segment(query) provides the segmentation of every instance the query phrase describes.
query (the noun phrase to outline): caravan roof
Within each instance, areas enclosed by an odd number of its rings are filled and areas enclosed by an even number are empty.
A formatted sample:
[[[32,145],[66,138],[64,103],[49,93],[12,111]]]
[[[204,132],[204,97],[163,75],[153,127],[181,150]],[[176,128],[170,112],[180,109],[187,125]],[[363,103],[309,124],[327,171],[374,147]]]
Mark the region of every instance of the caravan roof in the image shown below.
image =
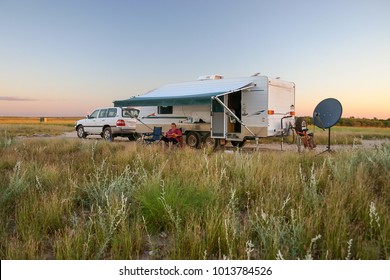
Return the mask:
[[[249,76],[245,78],[210,80],[206,80],[182,83],[170,84],[161,87],[153,90],[143,95],[124,100],[118,100],[114,101],[114,106],[162,106],[185,105],[201,105],[210,104],[211,100],[211,97],[237,91],[254,86],[253,81]]]

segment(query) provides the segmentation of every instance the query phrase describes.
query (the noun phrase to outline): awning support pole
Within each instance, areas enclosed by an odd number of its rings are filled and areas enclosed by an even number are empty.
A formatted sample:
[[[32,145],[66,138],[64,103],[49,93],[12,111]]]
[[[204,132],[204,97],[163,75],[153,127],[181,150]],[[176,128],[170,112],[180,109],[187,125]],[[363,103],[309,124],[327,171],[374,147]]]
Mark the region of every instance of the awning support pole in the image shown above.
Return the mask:
[[[136,120],[137,120],[152,131],[155,129],[152,128],[142,121],[141,120],[140,118],[136,118]]]

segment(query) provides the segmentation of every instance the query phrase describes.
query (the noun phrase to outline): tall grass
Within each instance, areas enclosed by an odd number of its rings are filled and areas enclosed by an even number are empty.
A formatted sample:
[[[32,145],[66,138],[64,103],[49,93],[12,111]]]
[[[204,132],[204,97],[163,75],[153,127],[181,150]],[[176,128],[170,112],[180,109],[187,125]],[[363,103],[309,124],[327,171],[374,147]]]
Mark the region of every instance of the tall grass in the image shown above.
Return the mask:
[[[210,153],[206,150],[176,149],[169,153],[162,153],[159,146],[139,146],[133,143],[107,143],[102,141],[71,139],[17,139],[0,133],[0,258],[5,259],[390,259],[390,180],[390,145],[385,145],[372,150],[359,150],[317,155],[311,153],[299,154],[294,152]]]

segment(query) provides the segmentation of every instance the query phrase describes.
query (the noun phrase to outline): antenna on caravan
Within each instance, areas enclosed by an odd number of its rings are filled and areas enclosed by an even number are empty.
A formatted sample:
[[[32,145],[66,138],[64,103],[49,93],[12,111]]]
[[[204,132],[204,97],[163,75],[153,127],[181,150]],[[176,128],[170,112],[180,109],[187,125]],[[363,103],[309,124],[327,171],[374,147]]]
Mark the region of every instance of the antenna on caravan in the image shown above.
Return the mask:
[[[313,121],[316,126],[323,129],[328,129],[328,141],[327,152],[331,151],[330,147],[331,133],[331,127],[338,123],[341,117],[342,113],[342,106],[340,102],[336,99],[332,98],[329,98],[322,101],[318,104],[314,110],[313,115]]]

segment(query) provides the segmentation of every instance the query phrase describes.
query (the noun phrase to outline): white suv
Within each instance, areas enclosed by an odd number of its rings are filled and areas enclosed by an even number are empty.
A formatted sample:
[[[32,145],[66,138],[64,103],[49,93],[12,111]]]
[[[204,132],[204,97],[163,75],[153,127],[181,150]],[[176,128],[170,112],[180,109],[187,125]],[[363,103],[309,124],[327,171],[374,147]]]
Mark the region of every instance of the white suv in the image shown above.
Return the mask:
[[[128,137],[130,141],[137,139],[136,126],[136,121],[139,114],[139,110],[134,108],[109,107],[107,108],[103,108],[97,109],[90,115],[89,115],[84,119],[77,121],[75,128],[77,132],[77,136],[80,138],[85,138],[89,135],[101,135],[101,137],[108,141],[112,141],[116,136]]]

